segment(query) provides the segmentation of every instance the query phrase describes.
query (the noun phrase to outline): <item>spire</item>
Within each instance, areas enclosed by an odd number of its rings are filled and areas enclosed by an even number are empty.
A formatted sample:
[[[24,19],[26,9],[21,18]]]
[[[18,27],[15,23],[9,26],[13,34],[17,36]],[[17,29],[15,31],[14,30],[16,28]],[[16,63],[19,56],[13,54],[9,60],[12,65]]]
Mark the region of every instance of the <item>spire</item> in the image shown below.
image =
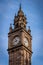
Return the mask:
[[[24,15],[24,11],[23,13],[21,6],[21,4],[20,2],[19,11],[18,9],[18,14],[19,16],[23,16]]]
[[[19,27],[22,26],[24,28],[26,28],[27,21],[26,20],[26,15],[25,17],[23,10],[22,12],[21,4],[20,2],[19,9],[17,15],[15,14],[14,18],[15,16],[14,21],[14,29]]]
[[[20,4],[20,8],[19,8],[21,11],[21,2]]]

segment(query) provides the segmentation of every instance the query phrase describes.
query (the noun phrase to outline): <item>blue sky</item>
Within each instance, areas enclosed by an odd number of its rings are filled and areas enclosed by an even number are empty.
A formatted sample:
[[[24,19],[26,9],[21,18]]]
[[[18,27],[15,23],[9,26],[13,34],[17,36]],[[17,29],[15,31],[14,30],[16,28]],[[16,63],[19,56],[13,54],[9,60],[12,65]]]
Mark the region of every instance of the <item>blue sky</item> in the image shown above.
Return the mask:
[[[43,65],[43,37],[42,39],[43,35],[43,0],[0,0],[0,65],[8,65],[8,55],[7,51],[8,45],[8,35],[10,23],[14,24],[13,23],[15,12],[17,15],[17,11],[18,13],[20,2],[22,5],[22,9],[27,18],[27,22],[28,22],[27,26],[27,30],[29,25],[31,29],[32,41],[32,52],[33,50],[32,59],[32,65]]]

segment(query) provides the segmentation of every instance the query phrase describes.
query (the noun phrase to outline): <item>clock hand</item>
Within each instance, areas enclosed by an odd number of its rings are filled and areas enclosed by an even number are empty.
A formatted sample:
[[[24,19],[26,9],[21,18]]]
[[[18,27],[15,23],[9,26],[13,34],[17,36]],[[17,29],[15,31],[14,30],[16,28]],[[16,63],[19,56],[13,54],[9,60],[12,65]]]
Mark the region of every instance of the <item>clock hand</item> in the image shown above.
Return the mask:
[[[14,41],[17,42],[17,40]]]

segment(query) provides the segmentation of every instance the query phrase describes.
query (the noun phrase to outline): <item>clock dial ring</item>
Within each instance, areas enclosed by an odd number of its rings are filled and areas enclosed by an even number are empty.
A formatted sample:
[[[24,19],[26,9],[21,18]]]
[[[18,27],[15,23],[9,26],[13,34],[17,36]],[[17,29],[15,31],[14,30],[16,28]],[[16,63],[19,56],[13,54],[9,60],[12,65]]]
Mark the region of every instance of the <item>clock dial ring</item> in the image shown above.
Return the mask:
[[[19,43],[20,39],[18,36],[14,38],[13,41],[13,45],[17,45]]]
[[[25,46],[28,46],[28,40],[25,36],[24,41]]]

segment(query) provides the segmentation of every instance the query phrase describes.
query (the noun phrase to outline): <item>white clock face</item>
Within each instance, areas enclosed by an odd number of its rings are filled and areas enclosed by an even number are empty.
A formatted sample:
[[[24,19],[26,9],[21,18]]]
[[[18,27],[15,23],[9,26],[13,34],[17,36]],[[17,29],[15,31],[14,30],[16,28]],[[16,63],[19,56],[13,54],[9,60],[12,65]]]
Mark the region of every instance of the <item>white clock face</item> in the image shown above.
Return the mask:
[[[28,42],[27,38],[24,38],[24,42],[25,46],[28,46]]]
[[[13,41],[13,45],[14,45],[18,44],[20,40],[19,37],[15,37]]]

